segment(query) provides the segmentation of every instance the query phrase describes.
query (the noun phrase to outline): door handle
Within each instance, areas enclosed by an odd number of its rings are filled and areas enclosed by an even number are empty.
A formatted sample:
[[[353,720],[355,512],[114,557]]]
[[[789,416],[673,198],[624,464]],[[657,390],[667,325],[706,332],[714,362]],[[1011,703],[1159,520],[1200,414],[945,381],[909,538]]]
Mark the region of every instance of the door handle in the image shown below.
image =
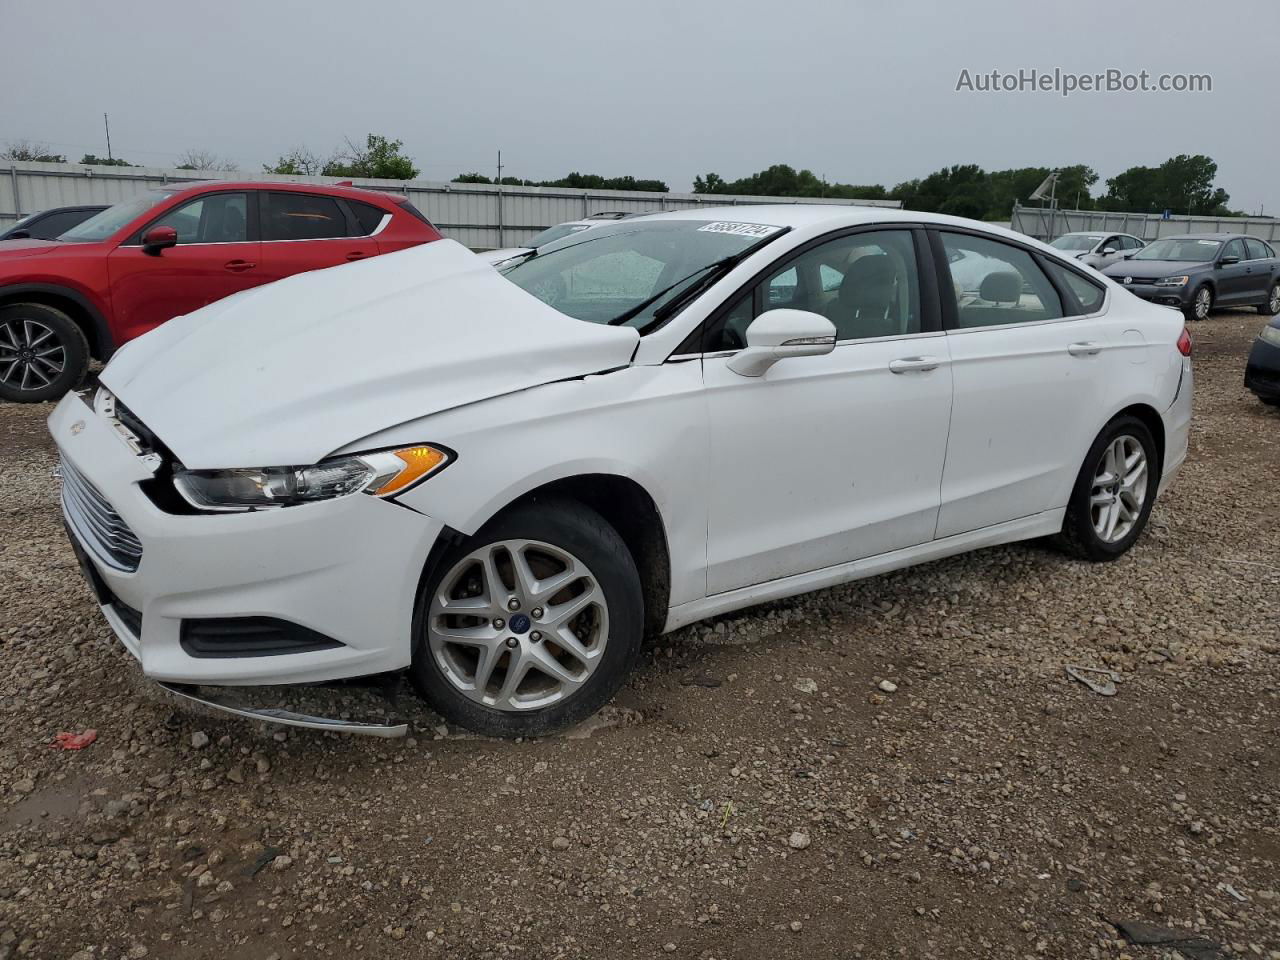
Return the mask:
[[[1099,354],[1102,348],[1101,344],[1091,341],[1072,343],[1067,349],[1069,354],[1076,357],[1091,356]]]
[[[349,262],[364,259],[368,254],[361,251],[355,251],[347,254],[345,259]]]
[[[225,269],[231,272],[242,272],[256,267],[256,263],[240,259],[236,259],[228,262],[224,265]]]
[[[888,364],[890,371],[895,374],[903,374],[911,372],[928,372],[937,369],[941,362],[938,358],[926,356],[895,359]]]

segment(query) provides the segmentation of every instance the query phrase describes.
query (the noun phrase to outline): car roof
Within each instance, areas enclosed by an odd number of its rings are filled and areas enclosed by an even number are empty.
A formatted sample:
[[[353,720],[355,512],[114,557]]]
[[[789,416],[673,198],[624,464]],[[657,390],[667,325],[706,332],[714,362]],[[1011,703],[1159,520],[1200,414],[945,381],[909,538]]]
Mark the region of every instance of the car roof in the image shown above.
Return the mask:
[[[1207,232],[1205,233],[1194,233],[1167,235],[1157,239],[1176,239],[1211,240],[1222,241],[1242,237],[1245,235],[1235,233],[1217,232]]]

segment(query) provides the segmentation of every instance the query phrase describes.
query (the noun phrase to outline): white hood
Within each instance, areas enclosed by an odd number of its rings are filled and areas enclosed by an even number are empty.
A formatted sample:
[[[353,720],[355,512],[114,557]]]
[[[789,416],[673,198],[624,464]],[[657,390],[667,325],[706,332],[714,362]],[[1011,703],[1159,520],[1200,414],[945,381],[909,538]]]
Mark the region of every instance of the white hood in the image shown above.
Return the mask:
[[[567,317],[523,291],[457,242],[443,240],[356,263],[299,275],[228,298],[164,324],[120,350],[99,379],[188,467],[198,469],[308,464],[375,432],[436,412],[550,382],[628,364],[639,338],[635,329],[604,326]]]

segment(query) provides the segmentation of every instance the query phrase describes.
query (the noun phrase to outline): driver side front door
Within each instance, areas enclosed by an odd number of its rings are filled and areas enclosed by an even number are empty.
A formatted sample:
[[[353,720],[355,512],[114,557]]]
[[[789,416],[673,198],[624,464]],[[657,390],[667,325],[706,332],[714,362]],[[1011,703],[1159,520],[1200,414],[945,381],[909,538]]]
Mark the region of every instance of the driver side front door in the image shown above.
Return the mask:
[[[710,428],[710,482],[708,488],[708,594],[721,593],[928,542],[935,536],[952,398],[947,339],[940,329],[934,283],[921,279],[915,231],[908,229],[853,231],[815,244],[782,261],[710,324],[704,344],[703,373]],[[783,358],[760,377],[743,377],[727,367],[751,320],[763,311],[780,306],[823,313],[837,328],[837,346],[827,356]]]

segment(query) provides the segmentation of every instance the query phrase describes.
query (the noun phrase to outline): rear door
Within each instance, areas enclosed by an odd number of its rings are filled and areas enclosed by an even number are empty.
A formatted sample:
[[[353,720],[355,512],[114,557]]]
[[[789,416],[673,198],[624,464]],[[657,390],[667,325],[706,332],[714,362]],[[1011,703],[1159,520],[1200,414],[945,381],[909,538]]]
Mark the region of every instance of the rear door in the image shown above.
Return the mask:
[[[1260,303],[1266,300],[1269,296],[1275,269],[1275,264],[1270,250],[1262,241],[1252,238],[1245,238],[1243,242],[1247,256],[1247,271],[1252,291],[1252,302]]]
[[[1247,262],[1247,253],[1243,240],[1237,238],[1228,242],[1219,253],[1219,266],[1216,271],[1217,289],[1216,303],[1222,305],[1249,301],[1254,296],[1253,285],[1250,266]],[[1237,262],[1228,264],[1221,261],[1232,257],[1237,258]]]
[[[176,316],[182,315],[236,292],[265,282],[260,266],[253,193],[244,191],[215,191],[179,203],[148,224],[115,249],[108,257],[111,305],[122,343]],[[178,234],[178,245],[156,253],[143,252],[140,236],[154,226],[172,226]]]
[[[1055,272],[1071,274],[1081,286],[1079,295],[1070,292],[1060,278],[1052,279],[1029,249],[972,233],[945,231],[933,234],[935,262],[956,262],[964,268],[958,275],[943,269],[941,283],[954,393],[936,536],[942,538],[1063,507],[1098,424],[1097,408],[1103,405],[1113,339],[1100,312],[1105,296],[1103,288],[1070,269],[1056,265]]]
[[[326,195],[279,191],[262,191],[262,261],[264,273],[272,280],[311,270],[335,266],[377,255],[379,251],[376,239],[362,233],[361,225],[342,198]]]

